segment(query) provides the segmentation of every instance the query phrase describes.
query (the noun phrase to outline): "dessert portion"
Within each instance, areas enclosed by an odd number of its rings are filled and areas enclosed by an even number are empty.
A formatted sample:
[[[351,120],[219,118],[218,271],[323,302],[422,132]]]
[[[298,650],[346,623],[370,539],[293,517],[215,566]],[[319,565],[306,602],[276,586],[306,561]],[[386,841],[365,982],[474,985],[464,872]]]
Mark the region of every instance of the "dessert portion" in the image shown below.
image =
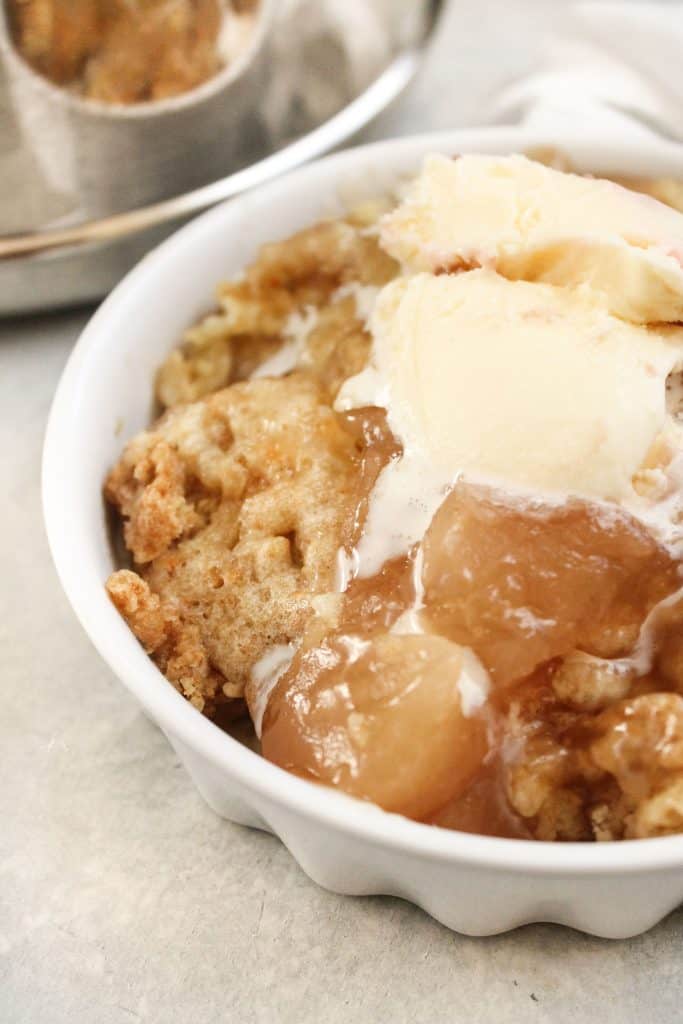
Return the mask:
[[[506,158],[470,155],[454,161],[438,155],[427,159],[422,172],[395,213],[387,218],[381,233],[384,248],[412,270],[449,271],[477,266],[490,267],[511,280],[540,281],[565,286],[587,284],[599,294],[612,313],[636,322],[683,320],[683,272],[678,213],[643,193],[635,193],[611,181],[592,179],[569,173],[562,173],[520,155]]]
[[[110,596],[169,681],[196,706],[219,721],[248,712],[266,758],[296,774],[426,823],[487,834],[547,840],[609,840],[683,832],[683,326],[683,216],[648,196],[657,183],[640,182],[641,195],[613,183],[574,176],[520,157],[429,157],[401,201],[371,204],[265,248],[240,278],[219,288],[218,310],[192,328],[158,371],[156,393],[166,411],[149,430],[130,441],[104,486],[107,498],[119,511],[131,563],[106,582]]]
[[[344,383],[336,405],[342,409],[386,404],[389,425],[403,447],[403,456],[383,473],[358,550],[361,573],[375,573],[387,557],[403,553],[421,538],[458,474],[482,476],[540,493],[566,493],[616,501],[627,500],[632,491],[631,480],[666,420],[665,383],[680,357],[683,334],[678,329],[636,326],[611,314],[596,291],[508,280],[491,269],[449,274],[408,274],[381,291],[370,321],[374,342],[367,369]],[[391,511],[408,493],[419,493],[421,502],[393,515]]]
[[[88,0],[8,0],[9,21],[17,49],[33,68],[56,84],[71,89],[89,99],[116,104],[129,104],[163,99],[183,93],[205,82],[239,55],[249,42],[257,0]]]
[[[105,493],[124,518],[124,539],[136,570],[116,572],[108,584],[110,595],[164,673],[197,708],[213,714],[243,694],[253,666],[268,653],[298,642],[310,617],[335,609],[341,598],[334,591],[338,553],[350,539],[357,505],[372,483],[381,461],[382,415],[376,410],[339,417],[331,404],[345,372],[363,367],[371,343],[357,305],[395,273],[395,265],[363,231],[363,224],[332,222],[301,233],[287,242],[267,246],[241,280],[220,288],[220,310],[189,331],[183,348],[173,351],[157,374],[157,396],[167,411],[150,429],[132,440],[107,480]],[[266,375],[269,366],[298,364],[299,368],[285,376]],[[367,459],[363,453],[366,432],[378,448]]]

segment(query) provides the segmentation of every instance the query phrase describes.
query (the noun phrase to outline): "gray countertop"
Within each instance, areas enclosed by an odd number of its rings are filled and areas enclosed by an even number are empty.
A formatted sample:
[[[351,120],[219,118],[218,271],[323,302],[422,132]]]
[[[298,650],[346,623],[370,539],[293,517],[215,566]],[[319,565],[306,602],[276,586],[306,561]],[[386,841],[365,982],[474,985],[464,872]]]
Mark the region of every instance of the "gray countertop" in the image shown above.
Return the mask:
[[[39,459],[46,416],[57,379],[88,313],[78,311],[0,325],[0,447],[6,496],[0,507],[0,650],[2,654],[2,709],[0,717],[0,1024],[215,1024],[219,1022],[466,1021],[470,1024],[541,1022],[673,1022],[681,1019],[683,979],[680,969],[681,910],[641,938],[612,944],[552,926],[531,926],[491,939],[470,939],[453,934],[410,905],[390,898],[342,898],[311,884],[276,839],[220,821],[202,802],[164,739],[97,656],[74,619],[53,573],[42,525],[39,491]],[[515,73],[521,53],[504,46],[510,24],[492,1],[462,2],[453,13],[427,68],[409,95],[367,132],[367,138],[474,121],[495,76]],[[542,12],[561,5],[547,0]]]

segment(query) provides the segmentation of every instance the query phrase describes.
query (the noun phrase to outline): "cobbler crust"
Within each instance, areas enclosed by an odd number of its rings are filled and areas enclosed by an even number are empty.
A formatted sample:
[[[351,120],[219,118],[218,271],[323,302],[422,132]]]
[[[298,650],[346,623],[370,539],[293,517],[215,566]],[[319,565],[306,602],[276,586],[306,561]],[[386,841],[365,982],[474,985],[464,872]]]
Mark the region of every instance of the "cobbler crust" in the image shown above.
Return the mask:
[[[343,294],[344,286],[381,286],[397,274],[397,264],[381,250],[372,231],[371,217],[382,212],[382,205],[366,210],[364,218],[324,222],[300,232],[288,240],[263,246],[257,259],[237,281],[226,282],[217,288],[218,310],[187,331],[182,347],[173,350],[157,374],[156,394],[164,408],[197,399],[233,381],[248,378],[266,358],[276,352],[286,339],[284,331],[291,317],[313,309],[317,319],[301,361],[316,374],[333,398],[343,381],[365,365],[371,340],[356,312],[353,296]]]
[[[218,72],[223,64],[218,45],[223,5],[217,0],[147,0],[143,3],[130,0],[10,0],[7,7],[14,40],[19,51],[34,68],[58,85],[66,86],[90,99],[119,104],[164,99],[192,89]]]
[[[357,454],[355,443],[325,399],[325,393],[311,374],[297,373],[285,378],[237,383],[205,399],[168,411],[155,427],[132,440],[106,482],[106,495],[125,517],[124,536],[139,572],[116,572],[107,584],[112,599],[167,676],[197,706],[209,710],[223,699],[241,697],[253,663],[273,644],[289,643],[301,635],[311,612],[311,598],[332,588],[336,555],[346,520],[352,514]]]
[[[286,644],[300,637],[312,613],[312,598],[332,589],[336,555],[355,508],[359,443],[331,407],[342,380],[364,367],[370,340],[347,285],[379,286],[396,273],[396,263],[383,253],[369,228],[382,207],[371,206],[348,220],[322,222],[284,242],[268,244],[239,280],[219,287],[219,308],[186,333],[183,346],[171,353],[157,375],[157,396],[167,410],[153,427],[132,439],[106,481],[105,495],[122,516],[124,538],[136,570],[115,572],[106,585],[112,600],[166,676],[197,707],[210,714],[222,703],[242,697],[252,664],[273,644]],[[244,379],[285,342],[288,322],[312,310],[315,314],[299,362],[305,368],[282,378]]]
[[[531,835],[537,839],[566,841],[632,839],[680,832],[683,828],[683,695],[671,692],[635,693],[596,714],[557,701],[550,690],[542,693],[532,685],[522,690],[512,705],[505,727],[508,746],[517,745],[517,751],[505,770],[505,786],[511,806],[524,819]]]

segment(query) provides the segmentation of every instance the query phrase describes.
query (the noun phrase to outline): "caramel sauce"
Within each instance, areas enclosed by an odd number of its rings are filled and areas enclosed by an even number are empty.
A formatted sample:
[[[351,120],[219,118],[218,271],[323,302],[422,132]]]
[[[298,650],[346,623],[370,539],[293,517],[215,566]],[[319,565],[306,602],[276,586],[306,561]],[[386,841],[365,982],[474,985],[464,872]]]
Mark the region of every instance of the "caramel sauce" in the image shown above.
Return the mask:
[[[297,774],[338,787],[351,794],[372,801],[386,809],[423,820],[462,792],[477,772],[487,749],[486,720],[481,716],[466,718],[462,712],[456,684],[463,663],[460,649],[442,637],[382,635],[369,642],[343,634],[301,654],[271,696],[264,718],[261,749],[267,758]]]
[[[349,551],[353,549],[359,541],[367,515],[368,505],[371,492],[381,471],[391,461],[401,455],[402,449],[387,425],[385,410],[377,407],[366,407],[338,414],[347,431],[354,437],[358,452],[357,481],[357,492],[352,514],[349,518],[343,546]]]
[[[504,767],[500,756],[481,766],[472,782],[463,792],[428,819],[429,823],[448,829],[483,835],[522,839],[532,839],[531,830],[525,823],[523,818],[512,809],[505,793]]]
[[[615,838],[621,825],[605,824],[614,807],[630,798],[617,785],[623,736],[628,735],[631,778],[640,733],[653,745],[667,725],[666,714],[683,716],[683,698],[662,692],[683,687],[683,657],[678,639],[683,602],[672,605],[659,628],[655,665],[665,662],[669,676],[622,671],[614,660],[631,654],[650,609],[681,587],[678,562],[631,516],[620,508],[574,499],[559,505],[520,501],[486,487],[460,482],[442,503],[419,550],[387,563],[375,577],[353,579],[344,593],[337,624],[323,633],[314,625],[271,694],[263,719],[262,752],[268,759],[302,777],[331,786],[414,819],[457,830],[516,838],[582,839]],[[380,411],[372,408],[346,418],[359,446],[359,502],[348,531],[348,548],[358,542],[370,492],[382,467],[399,453]],[[471,649],[488,671],[492,688],[482,706],[465,711],[460,686],[465,647]],[[637,702],[653,692],[682,706],[653,709]],[[411,608],[418,626],[403,630],[399,619]]]
[[[576,649],[604,658],[621,658],[633,648],[646,615],[658,602],[681,587],[678,564],[631,515],[615,506],[609,508],[573,498],[556,507],[533,502],[522,504],[493,489],[459,482],[438,510],[424,540],[425,605],[434,630],[476,650],[496,683],[507,684],[530,674],[537,665]]]

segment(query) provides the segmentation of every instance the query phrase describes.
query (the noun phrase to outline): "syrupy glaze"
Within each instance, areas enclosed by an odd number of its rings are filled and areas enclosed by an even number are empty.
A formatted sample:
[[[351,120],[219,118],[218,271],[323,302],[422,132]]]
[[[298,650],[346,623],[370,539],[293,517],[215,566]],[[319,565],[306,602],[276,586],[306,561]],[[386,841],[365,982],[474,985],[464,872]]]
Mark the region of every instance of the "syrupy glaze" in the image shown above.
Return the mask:
[[[453,683],[461,671],[462,650],[441,637],[382,634],[369,641],[347,634],[330,637],[320,645],[299,654],[287,676],[278,683],[265,712],[261,749],[267,758],[303,776],[338,787],[390,810],[424,819],[461,793],[477,772],[487,751],[487,730],[484,716],[464,717],[457,688]]]
[[[375,407],[366,407],[337,414],[347,430],[354,438],[358,452],[357,479],[357,492],[353,512],[349,519],[343,546],[349,552],[353,551],[360,539],[367,514],[370,495],[379,475],[384,467],[401,455],[402,449],[387,424],[386,410]]]
[[[472,647],[483,661],[494,681],[503,685],[524,677],[540,664],[575,649],[608,659],[623,657],[634,647],[644,618],[653,607],[680,586],[679,566],[668,552],[656,542],[639,522],[622,509],[571,499],[557,506],[515,499],[492,488],[459,482],[437,512],[425,538],[424,579],[427,614],[434,629],[459,643]]]
[[[518,838],[599,838],[600,815],[624,797],[605,763],[608,747],[616,760],[631,721],[657,745],[658,730],[666,732],[665,711],[637,702],[655,691],[668,701],[666,713],[683,717],[683,699],[671,693],[683,688],[683,644],[679,640],[683,602],[672,599],[681,586],[680,564],[637,520],[620,508],[574,499],[558,504],[522,500],[481,485],[459,481],[443,503],[423,541],[406,556],[391,560],[373,577],[352,579],[342,596],[335,626],[312,624],[288,669],[273,688],[263,719],[262,752],[270,760],[300,776],[335,787],[416,819],[458,830]],[[351,550],[362,530],[368,494],[383,466],[400,454],[380,411],[373,409],[346,415],[359,447],[359,501],[346,540]],[[468,653],[473,652],[492,680],[488,699],[468,710],[460,694]],[[651,609],[670,598],[654,627],[654,654],[645,670],[629,660]]]
[[[532,835],[523,818],[513,810],[506,796],[503,760],[498,754],[490,758],[480,768],[471,782],[460,795],[445,805],[436,813],[427,819],[428,823],[449,829],[477,834],[510,838],[529,839]]]

